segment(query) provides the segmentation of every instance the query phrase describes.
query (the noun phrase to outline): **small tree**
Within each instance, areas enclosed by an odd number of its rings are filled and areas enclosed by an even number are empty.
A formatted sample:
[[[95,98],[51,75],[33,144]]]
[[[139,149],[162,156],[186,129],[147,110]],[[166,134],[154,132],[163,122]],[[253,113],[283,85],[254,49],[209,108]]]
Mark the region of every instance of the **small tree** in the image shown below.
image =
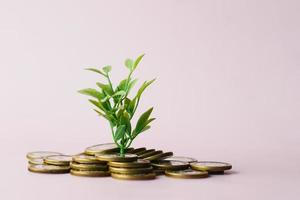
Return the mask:
[[[79,91],[82,94],[92,97],[93,98],[88,100],[97,108],[93,109],[101,116],[108,120],[110,125],[113,139],[115,143],[120,149],[120,155],[123,156],[127,149],[138,135],[150,128],[150,123],[156,118],[150,118],[153,108],[153,106],[141,115],[138,120],[135,127],[132,127],[131,121],[137,109],[142,94],[147,87],[155,81],[155,79],[149,81],[145,81],[139,89],[136,94],[131,100],[128,96],[131,90],[138,80],[131,77],[145,54],[139,56],[136,60],[126,59],[125,66],[129,69],[129,73],[126,79],[123,80],[114,88],[110,78],[110,72],[112,68],[111,66],[105,66],[101,70],[93,68],[85,69],[99,74],[107,80],[107,84],[97,82],[96,84],[99,88],[99,90],[91,88],[84,89]]]

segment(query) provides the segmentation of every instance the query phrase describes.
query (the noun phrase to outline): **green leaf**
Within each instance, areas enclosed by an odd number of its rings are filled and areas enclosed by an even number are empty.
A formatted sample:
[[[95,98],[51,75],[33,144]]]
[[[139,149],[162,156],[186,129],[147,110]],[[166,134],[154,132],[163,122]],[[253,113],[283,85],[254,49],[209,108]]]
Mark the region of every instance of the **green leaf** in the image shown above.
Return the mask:
[[[144,82],[138,91],[136,97],[134,97],[139,99],[146,88],[156,80],[157,79],[152,79],[152,80],[147,82],[147,81]]]
[[[118,86],[119,90],[124,90],[125,92],[126,89],[127,79],[128,78],[124,79],[121,81],[120,82]]]
[[[99,111],[100,110],[92,109],[99,114],[101,116],[105,117],[105,114]]]
[[[123,137],[125,133],[126,126],[125,125],[122,125],[118,126],[114,136],[115,138],[115,140],[119,140],[119,139],[123,138]]]
[[[126,108],[127,110],[130,114],[131,115],[132,115],[136,104],[136,100],[138,99],[134,98],[135,99],[131,100],[129,104]]]
[[[126,59],[125,61],[125,65],[131,72],[133,69],[133,64],[134,64],[132,59]]]
[[[140,55],[135,61],[134,61],[132,69],[135,70],[139,63],[141,61],[145,54]]]
[[[139,132],[141,133],[151,128],[151,126],[146,126]]]
[[[112,97],[108,95],[104,98],[102,99],[101,100],[102,103],[107,101]]]
[[[90,71],[95,72],[102,75],[106,77],[106,74],[105,74],[101,71],[97,69],[93,68],[87,68],[84,70],[86,70]]]
[[[139,79],[135,79],[131,81],[130,80],[128,87],[128,94],[130,91],[136,83],[138,80]]]
[[[125,111],[124,110],[123,114],[120,119],[120,124],[125,125],[126,127],[126,132],[130,134],[131,132],[131,127],[130,118],[129,114]]]
[[[153,110],[153,107],[152,107],[141,115],[137,122],[135,130],[138,135],[143,129],[144,129],[147,124],[147,122]]]
[[[157,118],[152,118],[146,121],[148,122],[146,124],[148,125],[149,124]]]
[[[83,89],[78,91],[79,93],[93,97],[99,100],[103,98],[104,96],[103,94],[95,89],[89,88],[85,89]]]
[[[123,96],[127,93],[125,91],[121,90],[117,92],[115,92],[112,96],[112,97],[119,96]]]
[[[90,102],[98,108],[104,111],[105,113],[106,111],[106,110],[101,103],[102,102],[95,101],[91,99],[89,99],[89,103]]]
[[[113,94],[113,92],[110,86],[110,85],[99,83],[101,82],[98,82],[96,83],[98,87],[102,89],[102,91],[109,95],[110,96],[114,95]]]
[[[112,67],[108,65],[108,66],[103,67],[102,69],[105,73],[106,74],[107,74],[111,71]]]

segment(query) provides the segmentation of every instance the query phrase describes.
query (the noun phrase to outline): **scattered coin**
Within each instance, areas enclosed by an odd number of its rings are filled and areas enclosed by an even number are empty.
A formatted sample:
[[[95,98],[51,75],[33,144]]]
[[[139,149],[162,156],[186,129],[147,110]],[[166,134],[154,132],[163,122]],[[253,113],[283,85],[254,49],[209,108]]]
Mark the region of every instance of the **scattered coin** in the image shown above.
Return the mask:
[[[41,173],[68,173],[70,171],[70,167],[68,166],[64,166],[48,165],[29,165],[28,170],[32,172]]]
[[[100,144],[92,146],[86,148],[85,153],[89,155],[94,155],[98,153],[106,153],[117,152],[119,148],[118,147],[115,143],[103,143],[105,144]]]
[[[103,164],[107,163],[105,161],[101,161],[97,160],[95,156],[88,155],[84,154],[80,154],[72,156],[72,160],[78,163],[87,164]]]
[[[44,159],[42,158],[37,158],[35,159],[29,159],[28,162],[29,164],[34,165],[39,165],[44,164]]]
[[[159,150],[157,151],[153,151],[142,154],[137,157],[144,159],[143,158],[151,157],[149,156],[157,155],[163,153],[163,151]]]
[[[175,161],[179,161],[191,163],[192,162],[197,162],[197,160],[193,158],[189,157],[179,156],[174,156],[167,158],[166,158],[162,160],[167,160],[172,161],[170,160]]]
[[[151,165],[150,161],[142,159],[138,159],[138,160],[130,162],[108,162],[108,165],[113,167],[130,168],[132,168],[147,167],[151,166]]]
[[[110,176],[110,172],[108,171],[84,171],[71,169],[70,173],[73,175],[79,176],[92,177],[105,177]]]
[[[195,170],[188,168],[190,169],[180,170],[166,170],[165,172],[166,176],[177,178],[204,178],[208,177],[208,172],[206,171],[199,171]]]
[[[173,152],[164,152],[166,153],[162,153],[154,155],[144,158],[146,160],[152,161],[157,160],[158,160],[162,159],[167,158],[173,155]]]
[[[31,152],[27,153],[26,157],[29,159],[35,159],[44,158],[48,156],[57,155],[62,155],[61,153],[48,151],[33,151],[35,152]]]
[[[137,148],[130,151],[127,151],[127,153],[137,154],[137,153],[145,151],[147,149],[144,147],[140,147],[142,148]]]
[[[154,169],[153,172],[157,175],[164,175],[165,174],[165,170],[159,169]]]
[[[143,154],[150,153],[148,152],[153,152],[156,150],[154,149],[149,149],[141,151],[134,153],[139,156]]]
[[[156,175],[156,174],[152,172],[153,173],[143,174],[125,174],[111,173],[111,176],[116,179],[129,180],[146,180],[155,179]]]
[[[187,169],[189,166],[189,164],[185,162],[179,161],[169,161],[163,160],[159,160],[157,161],[152,163],[152,167],[153,165],[156,169],[171,170],[178,170]]]
[[[191,168],[195,170],[205,171],[212,172],[222,172],[226,170],[228,170],[232,168],[232,165],[228,163],[212,161],[200,161],[196,162],[190,163]]]
[[[150,165],[150,167],[144,168],[123,168],[113,167],[109,167],[109,171],[112,173],[129,174],[142,174],[149,173],[153,171],[153,169]]]
[[[97,171],[101,170],[103,171],[107,171],[108,167],[107,165],[99,164],[82,164],[74,162],[71,162],[70,165],[72,169],[86,171]]]
[[[131,154],[127,153],[122,156],[118,153],[110,153],[108,154],[102,153],[95,155],[97,159],[101,161],[114,162],[131,162],[137,160],[137,155],[133,154]]]
[[[52,155],[54,156],[49,156],[45,158],[44,157],[44,161],[46,164],[57,165],[65,166],[69,165],[72,160],[72,156],[66,155]]]

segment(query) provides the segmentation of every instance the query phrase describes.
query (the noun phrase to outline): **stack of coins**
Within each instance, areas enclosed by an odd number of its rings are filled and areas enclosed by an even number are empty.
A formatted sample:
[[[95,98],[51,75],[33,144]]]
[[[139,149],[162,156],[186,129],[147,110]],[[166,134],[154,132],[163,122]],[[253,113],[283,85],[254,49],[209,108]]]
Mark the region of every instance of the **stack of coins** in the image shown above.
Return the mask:
[[[71,169],[70,173],[73,175],[79,176],[96,177],[100,177],[109,176],[110,174],[108,170],[107,162],[105,162],[97,160],[95,156],[83,154],[79,154],[74,156],[73,156],[71,164]]]
[[[91,177],[101,177],[110,176],[117,179],[130,180],[146,180],[155,179],[157,175],[165,175],[168,177],[189,179],[194,178],[205,178],[215,174],[224,174],[225,170],[229,170],[233,167],[229,163],[210,161],[199,161],[196,159],[190,157],[178,156],[173,156],[173,152],[163,152],[162,150],[148,149],[144,147],[136,148],[129,148],[123,156],[119,154],[119,148],[113,143],[107,143],[90,146],[86,148],[83,153],[72,156],[67,156],[60,153],[54,152],[41,151],[28,153],[27,156],[29,164],[29,171],[41,173],[66,173],[70,172],[73,175]]]
[[[70,156],[67,156],[57,152],[43,151],[37,151],[35,152],[31,152],[27,154],[28,162],[29,163],[28,168],[29,171],[39,173],[68,173],[70,170]]]
[[[117,179],[136,180],[146,180],[153,179],[155,178],[155,174],[153,173],[153,169],[150,162],[151,161],[140,159],[139,160],[137,155],[132,153],[127,153],[122,156],[118,153],[99,153],[95,155],[98,160],[108,162],[110,172],[112,177]]]

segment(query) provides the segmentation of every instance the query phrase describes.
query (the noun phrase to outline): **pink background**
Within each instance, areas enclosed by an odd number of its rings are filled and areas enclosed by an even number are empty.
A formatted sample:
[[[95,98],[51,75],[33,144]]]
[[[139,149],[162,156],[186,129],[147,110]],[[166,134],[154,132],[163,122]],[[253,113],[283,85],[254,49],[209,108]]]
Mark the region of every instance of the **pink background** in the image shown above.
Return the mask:
[[[0,120],[1,175],[0,180],[0,199],[70,199],[74,200],[117,199],[251,199],[299,199],[300,167],[299,103],[300,65],[299,51],[300,41],[300,2],[295,0],[243,0],[219,1],[215,0],[199,1],[153,1],[48,0],[6,1],[0,0],[0,84],[1,89]],[[135,74],[141,82],[157,76],[157,81],[143,96],[139,113],[153,105],[155,109],[153,114],[157,118],[152,129],[139,137],[134,143],[135,147],[145,146],[165,150],[172,150],[177,155],[190,156],[203,160],[227,161],[233,164],[232,174],[199,180],[182,180],[160,177],[154,181],[143,182],[131,181],[120,181],[109,178],[83,178],[67,175],[42,175],[27,172],[26,152],[37,150],[52,150],[72,154],[80,152],[87,146],[111,141],[107,122],[97,117],[86,98],[77,93],[79,89],[92,86],[99,80],[97,76],[82,69],[86,67],[111,64],[113,68],[113,80],[117,81],[126,75],[127,71],[123,64],[125,57],[135,57],[145,51],[146,56]]]

